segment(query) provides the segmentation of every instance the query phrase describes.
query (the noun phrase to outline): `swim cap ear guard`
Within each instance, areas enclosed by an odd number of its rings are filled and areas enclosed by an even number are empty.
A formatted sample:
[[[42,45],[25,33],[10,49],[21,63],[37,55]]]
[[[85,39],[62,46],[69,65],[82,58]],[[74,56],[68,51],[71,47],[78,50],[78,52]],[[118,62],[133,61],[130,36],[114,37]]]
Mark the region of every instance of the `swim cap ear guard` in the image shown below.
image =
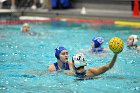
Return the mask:
[[[76,54],[76,55],[72,57],[72,61],[76,69],[77,68],[78,68],[82,66],[87,66],[87,64],[85,56],[82,54]]]
[[[58,59],[60,59],[60,56],[59,56],[61,52],[61,51],[66,50],[68,50],[66,48],[62,47],[57,47],[55,50],[55,57]]]
[[[97,38],[93,38],[92,40],[94,44],[94,47],[97,48],[101,46],[104,41],[105,40],[101,37],[95,37]]]

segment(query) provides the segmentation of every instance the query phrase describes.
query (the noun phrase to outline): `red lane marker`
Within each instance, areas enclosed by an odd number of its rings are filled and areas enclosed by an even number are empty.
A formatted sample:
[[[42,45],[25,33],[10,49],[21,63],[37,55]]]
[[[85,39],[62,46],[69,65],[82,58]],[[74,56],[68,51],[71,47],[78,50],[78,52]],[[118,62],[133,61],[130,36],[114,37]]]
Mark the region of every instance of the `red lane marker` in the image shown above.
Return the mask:
[[[4,21],[0,21],[0,24],[6,25],[7,24],[12,24],[10,25],[15,24],[19,24],[27,22],[44,22],[57,21],[62,20],[59,18],[51,18],[48,20],[10,20]],[[71,22],[84,23],[90,23],[103,24],[113,24],[116,22],[112,20],[93,20],[79,19],[66,19],[67,22]]]

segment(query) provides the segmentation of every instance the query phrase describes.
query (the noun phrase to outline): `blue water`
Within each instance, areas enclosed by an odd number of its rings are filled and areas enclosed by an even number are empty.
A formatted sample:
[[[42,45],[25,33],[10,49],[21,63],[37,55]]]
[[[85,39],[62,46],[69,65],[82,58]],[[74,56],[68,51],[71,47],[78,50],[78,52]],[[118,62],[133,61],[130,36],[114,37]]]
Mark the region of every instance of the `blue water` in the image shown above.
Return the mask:
[[[140,93],[140,52],[133,50],[128,50],[126,46],[126,41],[129,35],[134,34],[140,35],[140,28],[131,27],[127,26],[107,25],[92,24],[82,23],[69,23],[57,21],[47,23],[30,23],[31,31],[37,33],[37,35],[33,36],[21,33],[20,28],[22,24],[14,25],[0,25],[0,93],[129,93]],[[111,38],[116,36],[121,38],[124,42],[124,49],[122,53],[120,53],[114,67],[105,73],[90,80],[76,80],[76,77],[63,74],[55,73],[48,73],[47,70],[48,66],[53,63],[56,62],[56,58],[54,56],[54,49],[58,46],[63,46],[67,48],[69,52],[69,61],[71,58],[78,50],[83,49],[89,49],[90,47],[91,39],[96,36],[100,36],[104,37],[105,41],[103,45],[104,47],[108,47],[108,42]],[[87,59],[88,63],[87,69],[91,67],[96,67],[107,64],[111,59],[113,55],[112,51],[108,51],[108,55],[104,56],[93,56],[89,54],[86,54]]]

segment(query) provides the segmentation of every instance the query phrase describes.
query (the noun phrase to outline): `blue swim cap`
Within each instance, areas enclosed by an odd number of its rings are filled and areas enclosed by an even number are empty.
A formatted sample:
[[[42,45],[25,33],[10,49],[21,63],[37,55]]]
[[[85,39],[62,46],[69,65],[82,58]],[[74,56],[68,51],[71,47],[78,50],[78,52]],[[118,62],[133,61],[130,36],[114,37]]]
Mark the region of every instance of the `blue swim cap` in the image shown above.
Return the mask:
[[[101,37],[95,37],[97,38],[93,38],[92,40],[94,43],[94,47],[97,48],[101,46],[104,41],[105,40]]]
[[[55,57],[58,59],[60,59],[60,56],[59,56],[61,52],[61,51],[66,50],[68,50],[66,48],[62,47],[57,47],[55,50]]]

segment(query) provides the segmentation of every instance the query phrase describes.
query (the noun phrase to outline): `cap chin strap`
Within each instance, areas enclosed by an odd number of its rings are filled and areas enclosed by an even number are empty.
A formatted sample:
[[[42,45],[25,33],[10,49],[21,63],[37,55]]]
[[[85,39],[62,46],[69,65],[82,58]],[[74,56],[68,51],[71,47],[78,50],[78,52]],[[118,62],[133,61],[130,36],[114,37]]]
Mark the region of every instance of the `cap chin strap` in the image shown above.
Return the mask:
[[[137,48],[137,44],[134,45],[134,44],[127,46],[128,48],[133,49]]]
[[[137,48],[137,45],[130,45],[132,46],[128,46],[128,48],[133,49]]]

